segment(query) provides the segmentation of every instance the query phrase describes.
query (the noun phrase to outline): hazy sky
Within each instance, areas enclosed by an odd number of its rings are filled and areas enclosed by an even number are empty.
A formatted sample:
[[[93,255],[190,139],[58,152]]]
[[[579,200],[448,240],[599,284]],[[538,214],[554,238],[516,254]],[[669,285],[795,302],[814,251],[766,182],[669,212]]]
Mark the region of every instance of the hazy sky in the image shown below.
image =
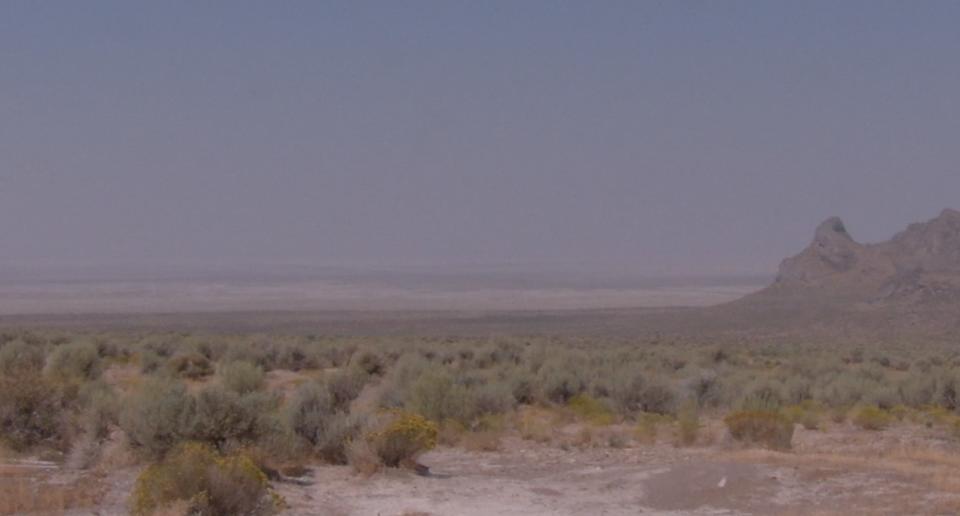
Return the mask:
[[[589,1],[260,1],[5,1],[0,4],[0,264],[445,264],[552,263],[631,267],[644,273],[765,272],[806,244],[819,220],[839,214],[858,240],[883,240],[908,223],[932,217],[947,205],[960,208],[960,2],[804,1]]]

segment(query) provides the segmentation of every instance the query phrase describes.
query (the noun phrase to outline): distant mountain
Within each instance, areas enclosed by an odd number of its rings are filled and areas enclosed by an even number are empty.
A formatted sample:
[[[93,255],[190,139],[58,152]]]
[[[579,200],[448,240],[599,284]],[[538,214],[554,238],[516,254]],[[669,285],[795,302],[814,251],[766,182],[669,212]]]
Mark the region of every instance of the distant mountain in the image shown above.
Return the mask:
[[[798,254],[782,261],[776,280],[766,288],[735,301],[704,310],[697,323],[716,331],[729,330],[745,335],[763,335],[809,341],[907,342],[918,339],[955,343],[960,336],[960,212],[948,209],[930,221],[911,225],[888,241],[874,244],[861,244],[854,239],[838,217],[829,218],[816,228],[812,242]]]
[[[918,304],[934,302],[960,302],[960,211],[946,209],[937,217],[927,222],[913,224],[886,242],[874,244],[862,244],[855,241],[839,218],[831,217],[817,227],[812,243],[800,253],[782,261],[775,283],[757,295],[766,298],[780,296],[818,298],[827,300],[875,303]]]

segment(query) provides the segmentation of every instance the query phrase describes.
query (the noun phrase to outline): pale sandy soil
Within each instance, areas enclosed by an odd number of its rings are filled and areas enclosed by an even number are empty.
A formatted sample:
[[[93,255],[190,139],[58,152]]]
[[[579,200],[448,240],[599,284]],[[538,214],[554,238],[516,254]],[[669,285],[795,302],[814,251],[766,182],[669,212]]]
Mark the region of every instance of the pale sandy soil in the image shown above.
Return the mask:
[[[0,315],[91,313],[139,313],[304,310],[554,310],[628,308],[681,306],[706,306],[733,300],[761,288],[761,284],[753,283],[734,285],[687,285],[617,288],[574,288],[552,287],[511,288],[479,285],[457,289],[410,286],[385,286],[314,281],[251,284],[207,281],[177,282],[129,282],[115,282],[0,284]]]
[[[718,431],[719,425],[714,421],[704,433],[706,443],[690,447],[674,447],[668,436],[655,445],[632,443],[626,448],[608,448],[601,439],[583,447],[569,447],[525,441],[516,436],[505,437],[498,452],[477,452],[444,446],[423,456],[421,462],[431,468],[427,478],[405,470],[391,470],[364,477],[345,466],[313,466],[311,485],[280,483],[275,486],[290,504],[284,515],[368,516],[439,515],[468,516],[505,515],[700,515],[781,514],[790,515],[957,514],[960,508],[960,448],[940,430],[905,424],[880,432],[866,432],[847,425],[832,425],[824,431],[807,431],[798,427],[792,452],[780,452],[743,448]],[[0,504],[0,514],[126,515],[127,498],[140,467],[114,459],[106,465],[83,471],[45,464],[17,466],[10,460],[0,468],[0,489],[11,488],[53,501],[39,504],[34,511],[13,510]]]
[[[945,460],[959,460],[956,450],[939,450],[931,459],[927,441],[913,437],[907,450],[924,451],[916,456],[886,456],[874,447],[885,446],[896,451],[896,430],[881,438],[861,431],[839,429],[828,433],[798,432],[796,451],[789,453],[743,450],[727,442],[707,447],[676,448],[668,444],[617,449],[564,450],[509,438],[500,452],[480,453],[447,448],[428,453],[421,462],[431,467],[431,478],[395,471],[364,478],[353,475],[347,467],[324,467],[316,469],[314,485],[306,487],[283,485],[279,488],[290,504],[289,515],[387,515],[422,514],[475,516],[488,515],[624,515],[647,514],[679,515],[786,514],[955,514],[960,507],[960,490],[937,480],[939,475],[957,474],[956,464],[937,462],[937,453]],[[856,448],[833,454],[834,446]]]

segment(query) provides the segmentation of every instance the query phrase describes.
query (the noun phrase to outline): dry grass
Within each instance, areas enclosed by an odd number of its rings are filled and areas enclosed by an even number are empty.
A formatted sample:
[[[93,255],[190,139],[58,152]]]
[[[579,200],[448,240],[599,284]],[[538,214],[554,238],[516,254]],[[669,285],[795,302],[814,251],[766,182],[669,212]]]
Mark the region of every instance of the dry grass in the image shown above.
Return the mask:
[[[104,488],[93,475],[88,475],[67,483],[51,482],[48,470],[39,467],[4,464],[0,466],[0,515],[31,513],[40,514],[58,514],[68,510],[83,509],[95,507],[100,501],[104,493]]]
[[[291,371],[278,369],[267,372],[265,376],[266,388],[268,391],[278,393],[284,399],[289,399],[299,386],[308,381],[315,379],[319,376],[317,371]]]
[[[502,432],[494,430],[484,430],[482,431],[468,432],[460,435],[460,445],[467,450],[478,452],[492,452],[499,451],[501,447]]]
[[[363,439],[359,439],[350,442],[346,447],[346,451],[347,461],[355,473],[363,477],[368,478],[381,471],[384,467],[382,462],[369,442]]]
[[[125,393],[134,391],[140,386],[143,381],[143,376],[136,365],[128,363],[113,363],[103,373],[102,378],[107,384],[121,392]]]
[[[552,441],[554,436],[554,430],[556,426],[556,414],[547,409],[535,407],[525,407],[518,413],[517,420],[517,427],[523,439],[541,443],[548,443]]]
[[[151,516],[190,516],[190,507],[188,502],[184,501],[176,501],[154,511]]]
[[[960,454],[944,450],[918,446],[901,446],[873,454],[866,453],[862,450],[855,455],[841,452],[819,452],[787,453],[770,450],[752,449],[723,453],[722,457],[747,462],[779,463],[792,466],[827,467],[842,470],[879,471],[894,473],[928,486],[933,490],[952,495],[960,495],[960,480],[957,476],[957,472],[960,468]]]

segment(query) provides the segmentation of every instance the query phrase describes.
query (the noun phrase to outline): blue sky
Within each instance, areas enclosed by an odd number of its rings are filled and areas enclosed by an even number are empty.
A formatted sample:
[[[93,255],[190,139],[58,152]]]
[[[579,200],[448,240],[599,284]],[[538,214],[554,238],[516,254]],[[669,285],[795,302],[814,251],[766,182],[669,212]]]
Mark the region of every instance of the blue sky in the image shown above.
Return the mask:
[[[379,264],[579,264],[585,267],[625,267],[646,274],[773,271],[780,258],[805,246],[819,220],[839,214],[858,240],[879,240],[948,206],[960,207],[960,103],[960,2],[734,2],[455,2],[106,2],[7,1],[0,8],[0,264]]]

